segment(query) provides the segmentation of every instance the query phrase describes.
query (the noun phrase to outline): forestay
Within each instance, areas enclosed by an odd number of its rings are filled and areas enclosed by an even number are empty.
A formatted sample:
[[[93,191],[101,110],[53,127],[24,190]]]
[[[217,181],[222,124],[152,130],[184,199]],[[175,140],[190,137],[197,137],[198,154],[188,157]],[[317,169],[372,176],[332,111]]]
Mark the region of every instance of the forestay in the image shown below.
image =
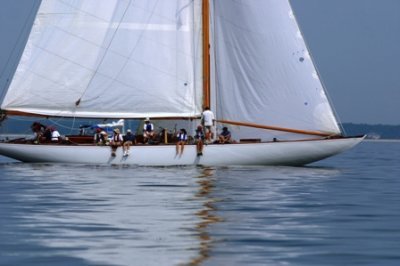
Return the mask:
[[[4,110],[25,112],[52,116],[130,118],[149,116],[154,117],[184,117],[200,115],[202,98],[201,85],[201,0],[158,1],[154,0],[42,0],[38,13],[20,63],[1,107]]]
[[[213,38],[215,42],[213,49],[215,56],[215,74],[214,79],[216,86],[215,90],[217,115],[219,119],[231,120],[307,130],[320,131],[334,134],[341,133],[338,125],[295,18],[292,11],[290,4],[287,0],[262,0],[222,1],[214,0],[212,6],[214,15],[212,20]],[[254,129],[233,127],[236,137],[252,136],[256,134],[260,137],[265,138],[275,136],[285,138],[292,138],[291,133],[285,133],[262,131],[254,132]]]

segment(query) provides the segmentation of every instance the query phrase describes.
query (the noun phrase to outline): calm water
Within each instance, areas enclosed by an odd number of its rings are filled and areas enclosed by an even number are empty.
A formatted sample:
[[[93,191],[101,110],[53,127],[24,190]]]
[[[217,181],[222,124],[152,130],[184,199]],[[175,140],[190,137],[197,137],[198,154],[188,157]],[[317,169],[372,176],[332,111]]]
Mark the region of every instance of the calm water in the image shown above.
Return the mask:
[[[231,167],[221,168],[181,167],[165,168],[57,165],[16,163],[4,158],[0,158],[0,265],[400,265],[400,142],[365,142],[349,152],[307,167]]]

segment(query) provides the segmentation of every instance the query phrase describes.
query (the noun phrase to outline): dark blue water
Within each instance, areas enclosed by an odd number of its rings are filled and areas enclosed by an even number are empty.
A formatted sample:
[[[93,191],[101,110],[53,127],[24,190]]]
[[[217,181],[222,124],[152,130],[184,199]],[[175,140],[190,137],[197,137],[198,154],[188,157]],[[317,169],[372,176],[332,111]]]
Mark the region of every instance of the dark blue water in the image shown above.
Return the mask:
[[[400,142],[365,142],[348,152],[307,167],[220,167],[216,168],[184,167],[163,168],[36,164],[18,163],[2,158],[0,162],[0,265],[400,265]]]

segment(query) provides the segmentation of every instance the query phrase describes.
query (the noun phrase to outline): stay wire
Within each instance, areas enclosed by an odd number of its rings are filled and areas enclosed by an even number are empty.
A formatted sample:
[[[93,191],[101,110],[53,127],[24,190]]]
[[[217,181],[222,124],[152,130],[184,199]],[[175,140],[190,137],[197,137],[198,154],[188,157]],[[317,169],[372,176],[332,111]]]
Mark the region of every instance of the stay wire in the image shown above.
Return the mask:
[[[109,43],[106,48],[105,52],[104,52],[100,61],[92,75],[90,79],[88,84],[85,89],[82,93],[80,97],[76,102],[76,106],[78,106],[82,98],[85,94],[92,83],[102,64],[107,54],[107,52],[110,48],[113,43],[113,41],[115,38],[116,34],[118,31],[131,5],[132,1],[133,0],[129,0],[129,1],[120,20],[119,21],[117,27],[113,33],[113,34]]]

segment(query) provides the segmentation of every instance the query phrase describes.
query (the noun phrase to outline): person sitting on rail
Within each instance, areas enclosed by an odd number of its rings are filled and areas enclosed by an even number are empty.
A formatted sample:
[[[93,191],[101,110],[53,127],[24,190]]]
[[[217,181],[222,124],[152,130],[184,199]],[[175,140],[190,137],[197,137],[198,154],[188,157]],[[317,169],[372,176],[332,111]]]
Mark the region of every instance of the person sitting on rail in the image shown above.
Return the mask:
[[[182,128],[177,135],[177,138],[178,140],[176,144],[176,154],[181,156],[184,150],[184,146],[186,143],[188,138],[186,130]]]
[[[149,118],[146,118],[145,121],[145,123],[143,127],[143,141],[144,143],[148,143],[154,136],[154,125],[151,123]]]
[[[231,143],[231,134],[227,127],[223,127],[223,129],[219,136],[219,142],[220,144]]]
[[[120,134],[120,130],[117,128],[116,128],[112,131],[114,132],[113,136],[111,140],[111,147],[112,151],[111,156],[115,157],[116,155],[116,151],[119,146],[121,146],[121,145],[123,141],[122,135]]]
[[[200,125],[199,124],[197,128],[195,131],[194,139],[196,144],[197,156],[201,156],[204,154],[202,153],[204,144],[205,136],[203,129],[204,128]]]
[[[100,128],[96,128],[96,132],[94,136],[94,144],[97,145],[106,145],[108,141],[108,137],[106,132]]]
[[[124,156],[128,156],[130,153],[130,146],[134,144],[136,144],[136,140],[135,136],[130,129],[128,129],[126,134],[123,137],[123,154]]]

